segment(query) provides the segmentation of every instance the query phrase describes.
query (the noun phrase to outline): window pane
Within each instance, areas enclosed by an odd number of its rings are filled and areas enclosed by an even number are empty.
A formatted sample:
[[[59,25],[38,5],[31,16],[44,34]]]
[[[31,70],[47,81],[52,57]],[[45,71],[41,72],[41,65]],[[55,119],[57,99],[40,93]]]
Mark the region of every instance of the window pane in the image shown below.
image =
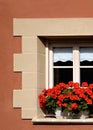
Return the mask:
[[[68,83],[68,82],[73,80],[73,69],[71,68],[65,68],[67,69],[61,68],[54,68],[54,85],[56,85],[56,84],[61,82]]]
[[[81,68],[80,71],[80,80],[81,84],[83,82],[93,83],[93,68]]]
[[[81,63],[80,61],[80,66],[93,66],[93,61],[82,61]]]
[[[59,62],[55,62],[54,65],[55,66],[73,66],[73,62],[72,61],[68,61],[64,62],[58,61]]]
[[[80,66],[93,66],[93,47],[86,47],[88,48],[81,47],[80,50]]]
[[[54,65],[63,66],[65,66],[66,65],[67,67],[67,64],[71,66],[72,64],[73,59],[72,48],[65,48],[67,47],[63,48],[59,47],[61,48],[54,48],[53,52],[54,50],[54,57],[53,62],[54,60]],[[68,61],[69,61],[69,62],[68,63]]]

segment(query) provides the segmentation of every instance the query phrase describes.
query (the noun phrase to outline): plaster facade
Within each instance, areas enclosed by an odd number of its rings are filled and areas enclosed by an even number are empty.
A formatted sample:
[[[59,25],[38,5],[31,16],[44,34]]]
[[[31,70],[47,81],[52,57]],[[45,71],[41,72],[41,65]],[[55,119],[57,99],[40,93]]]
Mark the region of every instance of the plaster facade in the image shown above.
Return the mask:
[[[34,38],[34,37],[38,37],[36,35],[33,37],[31,33],[30,36],[24,36],[24,37],[18,33],[18,35],[14,35],[13,30],[14,32],[14,26],[13,28],[14,23],[14,19],[30,19],[37,18],[35,19],[42,18],[49,18],[47,19],[54,18],[93,18],[93,1],[91,0],[69,0],[38,0],[25,0],[27,1],[19,0],[20,1],[12,0],[0,0],[0,69],[0,118],[1,116],[0,123],[0,129],[3,130],[39,130],[37,129],[44,130],[48,130],[46,129],[53,130],[58,130],[56,129],[63,130],[61,129],[68,130],[73,130],[71,129],[80,130],[84,129],[87,130],[91,130],[93,129],[93,125],[92,124],[88,125],[70,125],[72,124],[66,125],[67,124],[61,125],[54,125],[50,124],[44,125],[46,124],[40,125],[33,125],[32,121],[28,119],[21,119],[24,117],[28,118],[27,114],[28,116],[30,111],[22,112],[24,111],[22,106],[28,106],[28,104],[22,103],[21,105],[21,100],[24,98],[18,95],[26,93],[24,89],[28,89],[32,87],[37,87],[37,81],[32,81],[30,80],[35,79],[35,78],[37,74],[34,74],[26,72],[22,72],[20,68],[21,67],[19,64],[19,70],[21,71],[15,71],[14,68],[15,68],[14,57],[15,57],[19,56],[21,59],[21,56],[18,55],[20,54],[26,53],[22,51],[31,51],[35,52],[35,49],[37,52],[37,40],[39,40],[39,38]],[[13,93],[17,93],[14,91],[18,91],[17,95]],[[40,86],[46,82],[43,80],[45,82],[40,84]],[[13,107],[17,107],[18,106],[17,110]],[[29,44],[29,42],[33,43],[35,44]],[[38,77],[40,77],[39,73],[38,72]],[[17,100],[16,104],[15,101],[12,100]],[[31,112],[31,116],[30,119],[32,117],[32,113]],[[17,103],[19,99],[19,103],[17,104]],[[30,50],[30,48],[34,48],[32,49]],[[28,97],[25,98],[29,98],[29,95]],[[29,82],[29,84],[26,83]],[[14,97],[12,96],[15,95]]]

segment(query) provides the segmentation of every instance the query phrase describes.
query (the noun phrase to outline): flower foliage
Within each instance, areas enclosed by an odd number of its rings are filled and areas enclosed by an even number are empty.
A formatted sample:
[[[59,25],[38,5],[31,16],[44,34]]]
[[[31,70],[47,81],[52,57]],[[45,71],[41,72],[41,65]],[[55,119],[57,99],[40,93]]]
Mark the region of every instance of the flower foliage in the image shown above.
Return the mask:
[[[93,84],[89,84],[89,86],[87,82],[83,82],[81,86],[80,85],[80,84],[76,82],[75,84],[73,81],[69,81],[68,84],[63,83],[63,82],[58,84],[52,88],[47,89],[43,89],[41,95],[40,93],[39,98],[40,108],[44,109],[42,110],[46,110],[50,113],[53,113],[54,112],[56,108],[61,107],[62,107],[62,110],[70,111],[76,113],[77,113],[81,111],[89,110],[90,106],[93,106]]]

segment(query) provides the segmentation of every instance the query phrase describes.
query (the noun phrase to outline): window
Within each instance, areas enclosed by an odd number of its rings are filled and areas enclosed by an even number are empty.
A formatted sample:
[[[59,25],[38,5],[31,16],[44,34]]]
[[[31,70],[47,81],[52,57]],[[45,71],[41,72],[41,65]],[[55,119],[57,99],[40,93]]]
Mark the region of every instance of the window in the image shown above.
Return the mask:
[[[93,73],[93,47],[81,47],[80,50],[80,82],[88,81],[86,82],[90,83],[93,83],[93,75],[92,77]]]
[[[56,85],[58,83],[63,82],[68,83],[68,81],[72,81],[73,79],[73,51],[72,53],[73,48],[69,47],[70,48],[66,47],[62,47],[64,48],[60,47],[61,48],[56,47],[57,48],[53,48],[53,73],[54,85]]]
[[[63,41],[57,44],[58,43],[49,42],[51,43],[47,44],[47,53],[48,57],[46,63],[48,63],[47,66],[47,81],[46,79],[47,84],[47,88],[50,87],[50,88],[57,84],[57,83],[61,82],[68,83],[68,81],[72,81],[81,83],[84,82],[93,83],[93,75],[92,77],[93,71],[93,46],[90,42],[88,43],[81,42],[80,44],[80,40],[78,43],[78,40],[76,40],[71,42],[71,41],[66,43],[66,40],[65,42]]]

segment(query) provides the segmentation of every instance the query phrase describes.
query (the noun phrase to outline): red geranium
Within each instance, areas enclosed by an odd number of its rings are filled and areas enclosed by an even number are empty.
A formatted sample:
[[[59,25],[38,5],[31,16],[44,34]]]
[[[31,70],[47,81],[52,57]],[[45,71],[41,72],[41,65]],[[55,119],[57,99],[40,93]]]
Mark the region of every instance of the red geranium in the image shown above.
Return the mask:
[[[71,106],[71,108],[76,110],[78,107],[77,103],[72,103]]]
[[[88,83],[87,82],[83,82],[82,85],[82,87],[88,87]]]
[[[87,110],[91,107],[89,106],[93,106],[93,84],[89,84],[89,86],[87,82],[83,82],[81,87],[80,84],[76,82],[75,84],[73,81],[69,81],[68,84],[63,83],[63,82],[58,84],[52,88],[47,89],[43,89],[41,94],[39,95],[39,99],[40,107],[50,112],[52,111],[52,113],[57,109],[55,108],[62,107],[62,109],[67,111],[78,112],[82,111]]]

